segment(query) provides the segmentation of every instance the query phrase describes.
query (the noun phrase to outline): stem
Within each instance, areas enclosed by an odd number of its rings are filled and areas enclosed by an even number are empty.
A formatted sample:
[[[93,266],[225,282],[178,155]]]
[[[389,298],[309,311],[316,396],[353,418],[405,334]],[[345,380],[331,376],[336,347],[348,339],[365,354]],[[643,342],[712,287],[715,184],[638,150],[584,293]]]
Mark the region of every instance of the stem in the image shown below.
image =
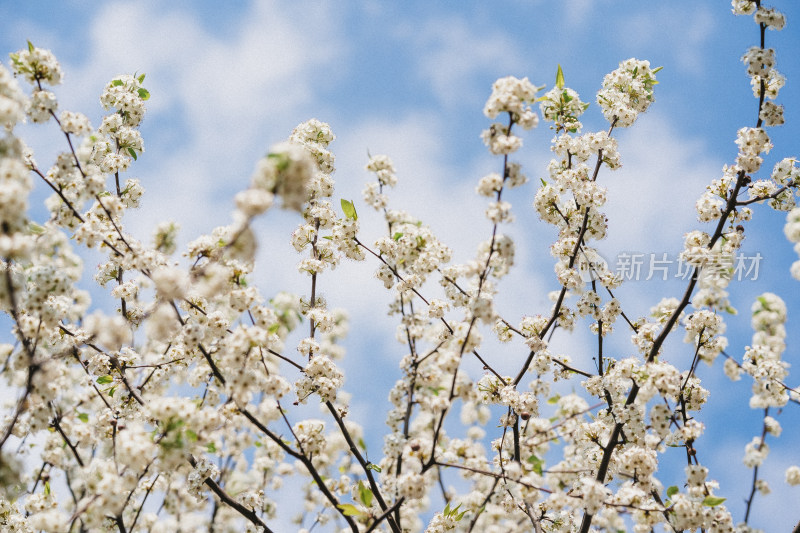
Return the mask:
[[[221,501],[236,511],[256,526],[261,527],[265,533],[274,533],[253,510],[249,509],[238,502],[225,492],[215,481],[210,478],[206,478],[204,482],[217,496]],[[189,461],[192,466],[196,467],[197,463],[194,457],[190,456]]]

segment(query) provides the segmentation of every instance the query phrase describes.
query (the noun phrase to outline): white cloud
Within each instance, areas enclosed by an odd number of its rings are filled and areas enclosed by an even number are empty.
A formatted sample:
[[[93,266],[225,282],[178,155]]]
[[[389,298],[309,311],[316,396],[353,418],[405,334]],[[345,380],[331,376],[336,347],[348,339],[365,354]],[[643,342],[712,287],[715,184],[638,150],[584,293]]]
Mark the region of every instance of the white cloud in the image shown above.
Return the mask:
[[[601,248],[611,251],[672,252],[682,246],[684,232],[701,227],[696,218],[695,201],[705,191],[705,187],[713,179],[721,176],[722,162],[709,155],[704,140],[697,138],[682,138],[666,116],[657,112],[651,112],[644,116],[628,131],[618,131],[622,168],[613,172],[602,170],[598,181],[608,188],[608,201],[605,207],[609,220],[609,236]]]
[[[597,2],[596,0],[567,0],[562,3],[566,17],[564,17],[567,22],[577,27],[582,27],[589,21]]]
[[[451,18],[447,20],[438,19],[406,31],[413,32],[412,37],[416,44],[416,56],[420,75],[431,87],[438,100],[448,106],[474,102],[480,102],[488,96],[488,86],[485,82],[486,77],[495,78],[513,73],[521,62],[520,54],[512,40],[498,30],[487,34],[484,28],[471,28],[463,19]]]
[[[701,74],[705,66],[704,61],[709,57],[704,52],[706,42],[712,38],[716,24],[716,17],[709,7],[699,5],[693,6],[690,15],[684,6],[665,4],[654,10],[632,14],[618,20],[615,36],[630,47],[651,49],[654,45],[668,46],[670,55],[674,58],[676,65],[694,75]]]
[[[79,65],[66,64],[67,83],[58,90],[65,109],[94,110],[93,117],[99,117],[98,92],[112,77],[122,72],[147,72],[145,83],[152,95],[144,125],[147,152],[133,169],[148,191],[142,210],[129,218],[129,227],[142,237],[161,219],[176,219],[190,238],[213,227],[209,221],[226,224],[234,191],[246,187],[256,158],[271,144],[286,137],[302,114],[301,109],[316,99],[318,79],[332,75],[332,64],[342,65],[345,55],[344,35],[325,5],[300,16],[296,9],[274,2],[257,2],[235,22],[238,26],[229,38],[220,37],[217,30],[203,27],[196,14],[184,9],[165,9],[155,2],[102,4],[88,25],[88,59]],[[148,146],[147,129],[152,125],[153,134],[170,146]],[[265,138],[265,125],[271,125],[271,138]],[[151,162],[154,154],[161,156],[159,162]]]

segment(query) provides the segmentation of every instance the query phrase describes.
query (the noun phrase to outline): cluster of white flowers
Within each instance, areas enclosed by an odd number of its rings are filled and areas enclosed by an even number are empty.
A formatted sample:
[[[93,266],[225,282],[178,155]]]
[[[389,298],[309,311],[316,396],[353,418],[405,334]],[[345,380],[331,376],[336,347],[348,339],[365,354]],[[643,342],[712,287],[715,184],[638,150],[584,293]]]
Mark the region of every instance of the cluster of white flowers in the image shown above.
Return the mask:
[[[736,162],[738,169],[748,174],[758,171],[763,161],[761,154],[769,152],[772,146],[768,136],[764,130],[760,128],[742,128],[737,133],[736,143],[739,147],[739,154]]]
[[[784,228],[784,233],[789,241],[795,243],[794,250],[800,257],[800,208],[794,208],[787,214],[786,221]],[[795,279],[800,280],[800,258],[791,265],[791,274]]]
[[[753,378],[753,394],[750,400],[751,408],[782,407],[790,399],[787,390],[781,385],[788,374],[788,364],[780,359],[786,348],[785,342],[786,332],[784,324],[786,320],[786,306],[782,299],[773,293],[764,293],[757,298],[752,307],[752,326],[755,331],[751,346],[746,347],[742,369]]]
[[[24,119],[26,100],[24,95],[20,89],[18,84],[11,73],[4,65],[0,64],[0,124],[7,129],[13,129],[13,126]]]
[[[732,10],[735,15],[750,15],[754,13],[758,7],[757,1],[753,0],[732,0]]]
[[[785,77],[775,69],[775,50],[758,47],[752,47],[743,55],[742,60],[747,66],[748,74],[751,78],[751,84],[754,96],[758,98],[765,97],[773,100],[777,98],[779,91],[785,84]],[[785,25],[785,15],[773,8],[768,8],[751,0],[732,0],[733,10],[736,15],[752,15],[756,23],[763,27],[778,31],[783,29]],[[759,118],[767,126],[771,126],[783,124],[783,107],[765,101],[760,110]]]
[[[527,78],[519,79],[512,76],[508,76],[497,80],[493,85],[491,94],[484,108],[484,114],[491,119],[495,119],[500,113],[507,113],[509,117],[507,124],[497,122],[482,133],[482,139],[489,148],[492,154],[509,154],[518,150],[522,145],[522,138],[512,134],[511,129],[514,124],[519,124],[523,129],[528,130],[538,126],[538,115],[531,109],[531,105],[536,99],[536,93],[542,89],[533,85]]]
[[[267,307],[256,289],[245,282],[253,266],[255,239],[248,222],[269,208],[277,194],[285,204],[321,221],[318,230],[338,224],[329,207],[315,201],[332,194],[332,155],[323,148],[333,139],[327,125],[313,120],[297,128],[286,150],[273,150],[254,177],[251,189],[237,196],[235,222],[191,243],[187,255],[196,261],[188,273],[167,258],[175,251],[177,225],[160,223],[151,249],[124,231],[123,221],[127,208],[136,208],[144,190],[136,179],[120,180],[119,174],[128,169],[145,149],[137,125],[141,122],[149,94],[142,86],[144,76],[118,76],[105,87],[100,103],[111,112],[95,132],[84,115],[63,110],[57,119],[67,138],[85,138],[43,174],[10,131],[26,114],[36,122],[55,117],[55,94],[40,90],[40,83],[56,84],[62,75],[51,53],[33,48],[14,55],[14,69],[35,85],[32,97],[27,100],[5,67],[0,67],[0,118],[7,134],[0,143],[1,256],[12,285],[0,284],[2,309],[14,312],[21,345],[3,352],[10,385],[26,391],[25,408],[7,422],[13,434],[21,437],[57,425],[43,449],[44,472],[66,470],[78,500],[75,508],[84,529],[104,528],[109,516],[130,525],[139,513],[128,504],[154,491],[163,494],[166,508],[179,510],[180,519],[142,512],[140,524],[155,531],[206,528],[206,479],[225,476],[224,500],[235,502],[225,491],[236,491],[238,502],[268,516],[276,511],[263,492],[239,489],[262,479],[275,488],[294,469],[283,460],[286,452],[280,439],[257,443],[254,461],[261,466],[251,471],[243,452],[253,449],[254,438],[244,427],[240,408],[261,425],[281,418],[280,400],[292,390],[271,353],[280,355],[286,335],[297,326],[301,313],[310,316],[321,332],[319,347],[337,358],[343,352],[334,343],[346,333],[346,319],[340,311],[327,311],[320,297],[312,307],[300,305],[299,299],[278,294]],[[74,231],[76,243],[100,247],[109,254],[94,278],[119,299],[122,315],[87,314],[88,294],[75,288],[83,267],[58,226]],[[2,529],[17,523],[20,531],[65,530],[70,516],[56,507],[57,500],[38,491],[22,501],[32,514],[27,519],[3,498]],[[324,468],[340,469],[337,457],[345,457],[345,438],[333,443],[315,423],[297,423],[298,446],[327,457],[325,464],[305,463],[306,472]],[[40,227],[26,218],[32,170],[57,191],[47,202],[54,221]],[[316,372],[331,360],[321,356],[309,362],[306,374],[314,379],[315,393],[326,378],[331,383],[326,398],[334,399],[342,377],[338,371]],[[338,247],[352,255],[355,226],[350,220],[334,231]],[[215,519],[232,523],[248,517],[225,505]],[[173,383],[202,392],[195,400],[172,395]],[[221,471],[213,458],[217,455],[240,458]],[[147,324],[145,342],[133,341],[136,328]],[[235,323],[245,310],[254,323],[250,328]],[[151,286],[156,289],[152,305],[139,300]],[[347,421],[348,431],[358,440],[361,429]],[[104,190],[108,174],[113,175],[112,192]],[[187,453],[198,457],[196,469],[187,462]]]
[[[49,91],[44,90],[40,90],[34,92],[29,101],[27,112],[28,117],[35,123],[42,123],[48,121],[56,112],[58,105],[55,94]]]
[[[770,29],[778,31],[782,30],[786,22],[785,15],[773,8],[769,8],[762,5],[757,10],[754,16],[755,22],[763,25]]]
[[[308,152],[299,145],[290,143],[282,143],[272,147],[267,156],[259,161],[252,178],[253,189],[260,190],[279,196],[285,208],[301,211],[308,197],[307,188],[314,170],[312,161]]]
[[[202,458],[187,477],[187,483],[186,490],[196,498],[202,501],[205,497],[202,491],[204,483],[208,479],[214,479],[219,475],[219,471],[218,467],[206,458]]]
[[[629,127],[634,123],[640,113],[645,112],[654,99],[653,91],[656,83],[655,75],[661,68],[651,69],[648,61],[643,61],[632,58],[620,63],[619,68],[605,76],[602,89],[598,92],[597,101],[601,108],[606,119],[618,127]]]
[[[458,525],[455,516],[446,516],[442,513],[437,513],[426,528],[424,533],[444,533],[455,530]]]
[[[300,402],[304,403],[311,394],[318,394],[322,402],[334,401],[336,398],[337,390],[343,385],[343,375],[330,358],[326,356],[317,354],[313,356],[304,371],[304,376],[296,383],[297,394]]]
[[[690,343],[695,346],[698,356],[703,360],[710,364],[727,346],[727,339],[721,335],[725,330],[725,324],[721,316],[709,310],[701,309],[687,316],[684,320],[684,324],[687,334],[684,342]]]
[[[118,75],[105,86],[99,103],[109,112],[95,131],[84,114],[59,109],[54,87],[63,77],[52,53],[32,46],[12,55],[13,73],[32,84],[27,97],[10,72],[0,65],[0,308],[12,318],[15,344],[0,344],[0,375],[20,396],[5,406],[0,448],[22,440],[21,458],[42,460],[33,476],[7,450],[0,450],[0,529],[7,531],[125,530],[130,531],[263,531],[278,512],[275,495],[290,475],[302,476],[298,531],[328,527],[346,531],[516,531],[524,524],[555,533],[585,529],[646,532],[658,528],[734,532],[732,519],[696,447],[706,428],[699,413],[711,396],[698,377],[698,362],[712,363],[726,348],[724,312],[733,312],[726,290],[732,280],[733,258],[741,246],[753,203],[789,211],[785,232],[800,254],[800,210],[793,209],[800,176],[795,158],[780,160],[769,179],[754,179],[772,145],[764,128],[784,122],[783,107],[768,101],[759,104],[759,125],[737,132],[738,156],[695,204],[701,222],[717,222],[717,230],[687,232],[680,260],[695,269],[685,298],[663,298],[645,319],[628,316],[613,291],[622,283],[591,243],[607,236],[606,189],[600,185],[600,171],[622,165],[613,129],[632,125],[654,100],[655,73],[647,61],[630,59],[606,76],[596,101],[611,125],[607,131],[581,133],[586,104],[558,72],[555,86],[544,94],[526,78],[505,77],[495,83],[483,112],[494,122],[482,135],[491,153],[502,156],[502,167],[478,180],[476,192],[488,199],[486,237],[469,261],[450,265],[452,251],[420,219],[392,207],[387,190],[398,185],[397,171],[388,155],[371,156],[366,168],[375,178],[363,191],[364,202],[383,216],[387,231],[369,244],[360,237],[357,208],[351,200],[334,203],[334,135],[329,125],[314,118],[303,123],[255,165],[249,188],[236,194],[232,222],[188,243],[185,268],[175,257],[178,225],[159,223],[149,245],[125,231],[126,214],[138,206],[145,190],[136,178],[120,179],[145,151],[140,126],[149,94],[142,75]],[[361,260],[370,255],[376,260],[378,282],[390,290],[389,313],[398,318],[397,339],[403,346],[399,377],[390,391],[382,456],[368,456],[362,428],[350,418],[342,340],[348,332],[348,314],[327,304],[323,274],[346,258]],[[552,158],[532,204],[541,219],[557,228],[551,250],[558,290],[549,293],[551,307],[514,320],[503,316],[497,289],[515,264],[516,243],[497,227],[514,219],[506,190],[529,182],[520,164],[507,159],[523,145],[515,129],[537,126],[536,102],[544,119],[553,123]],[[765,411],[762,435],[745,446],[744,465],[756,469],[768,456],[767,436],[778,438],[783,428],[766,410],[798,398],[786,384],[786,304],[768,292],[753,304],[753,338],[740,363],[728,355],[725,374],[753,378],[751,406]],[[277,204],[294,212],[300,221],[290,237],[311,290],[304,297],[281,292],[267,299],[254,284],[258,238],[251,223]],[[13,130],[26,118],[36,123],[56,122],[69,147],[43,172]],[[117,312],[89,312],[89,294],[77,288],[84,268],[71,243],[105,253],[93,276],[118,304]],[[743,58],[758,95],[774,99],[785,80],[775,70],[775,51],[762,47],[751,48]],[[596,335],[595,369],[584,368],[589,358],[555,352],[559,336],[582,326]],[[687,456],[685,489],[662,487],[658,458],[672,448]],[[44,180],[54,193],[46,202],[52,219],[40,226],[27,217],[32,178]],[[782,29],[782,14],[751,0],[733,0],[735,13],[751,15],[762,28]],[[682,326],[693,356],[690,368],[680,370],[664,347],[667,336]],[[603,338],[629,327],[633,354],[612,357]],[[489,328],[513,355],[501,361],[483,345]],[[581,379],[581,391],[557,394],[557,381]],[[323,414],[311,419],[302,405],[314,396]],[[800,485],[800,467],[786,470],[787,484]],[[756,476],[752,489],[766,496],[770,484]],[[462,428],[455,428],[450,416],[459,409]],[[791,271],[800,280],[800,260]]]
[[[611,494],[611,491],[602,483],[592,478],[586,477],[580,479],[580,485],[578,489],[580,498],[581,504],[588,514],[596,514],[602,507]]]
[[[577,92],[569,88],[562,88],[557,85],[552,89],[543,95],[540,105],[541,112],[544,119],[554,123],[552,128],[558,131],[577,133],[582,127],[579,118],[590,104],[581,101]]]
[[[566,133],[554,139],[552,149],[561,159],[552,159],[548,167],[552,183],[544,181],[536,195],[534,205],[541,219],[559,228],[559,239],[551,247],[551,253],[558,261],[554,267],[558,280],[567,289],[581,291],[587,281],[598,280],[609,289],[617,287],[620,281],[595,249],[586,244],[588,240],[605,238],[607,230],[607,219],[599,209],[605,204],[607,197],[606,189],[597,183],[597,171],[592,172],[588,163],[591,156],[598,159],[597,169],[601,163],[613,170],[620,167],[620,159],[615,139],[606,132],[595,132],[573,137]]]
[[[800,466],[793,465],[788,468],[785,473],[785,479],[786,483],[792,486],[800,485]]]
[[[10,55],[15,73],[22,75],[30,84],[38,86],[38,82],[43,82],[53,86],[58,85],[62,82],[63,74],[59,63],[56,58],[50,50],[35,47],[32,43],[28,42],[28,48],[17,52]]]

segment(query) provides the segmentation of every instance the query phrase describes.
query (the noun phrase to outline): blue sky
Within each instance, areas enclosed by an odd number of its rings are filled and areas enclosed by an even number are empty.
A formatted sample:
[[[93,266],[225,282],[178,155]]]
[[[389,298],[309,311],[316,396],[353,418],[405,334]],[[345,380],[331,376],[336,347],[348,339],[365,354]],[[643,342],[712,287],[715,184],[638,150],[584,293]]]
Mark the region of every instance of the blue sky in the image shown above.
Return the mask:
[[[736,129],[755,125],[756,106],[740,56],[757,41],[758,29],[750,18],[732,16],[729,2],[572,0],[334,2],[301,0],[294,2],[0,2],[0,44],[6,53],[24,48],[26,39],[57,54],[65,70],[65,84],[56,90],[62,108],[85,112],[97,126],[103,113],[97,99],[104,84],[119,73],[145,72],[152,97],[142,130],[147,150],[128,174],[140,178],[147,192],[140,212],[126,222],[129,230],[144,239],[158,221],[173,219],[182,224],[181,243],[230,220],[233,194],[246,187],[255,162],[269,146],[287,137],[296,124],[312,116],[330,123],[338,138],[331,147],[337,157],[337,197],[356,199],[367,239],[379,235],[383,225],[360,201],[368,152],[393,156],[401,182],[392,194],[393,207],[408,209],[434,228],[454,250],[457,261],[467,260],[491,231],[474,188],[482,174],[500,170],[501,160],[490,156],[478,137],[489,121],[481,114],[493,80],[505,75],[528,76],[534,84],[552,86],[557,64],[562,64],[567,83],[591,103],[603,77],[623,60],[634,56],[661,67],[655,103],[632,129],[618,133],[623,169],[601,174],[600,181],[609,188],[610,237],[599,248],[611,260],[623,251],[677,255],[686,231],[702,227],[695,219],[694,202],[725,164],[734,162]],[[380,433],[386,405],[381,387],[394,381],[403,347],[392,342],[394,325],[383,315],[387,299],[369,264],[345,264],[320,280],[331,304],[349,308],[353,321],[345,366],[351,391],[371,382],[374,398],[354,400],[353,412],[374,435]],[[510,320],[547,310],[546,293],[556,288],[549,248],[555,236],[530,207],[539,177],[545,177],[551,133],[545,125],[525,136],[525,145],[517,157],[532,182],[508,195],[518,220],[508,231],[518,242],[518,268],[501,286],[500,310]],[[744,444],[760,430],[760,414],[748,410],[749,382],[727,385],[719,364],[700,371],[713,397],[702,417],[708,427],[707,442],[722,443],[717,453],[699,443],[700,459],[710,465],[738,521],[751,474],[741,466]],[[745,252],[764,256],[758,281],[745,281],[731,288],[739,316],[727,318],[731,353],[739,358],[751,335],[748,309],[755,296],[765,291],[785,293],[790,310],[788,361],[797,361],[798,285],[787,273],[795,255],[782,233],[784,216],[760,205],[746,231]],[[786,105],[786,125],[768,131],[775,146],[763,168],[786,156],[800,156],[800,84],[800,62],[793,53],[800,48],[800,3],[784,0],[775,6],[788,14],[784,32],[767,32],[767,45],[777,49],[777,67],[789,80],[778,101]],[[308,282],[295,272],[296,256],[287,239],[298,220],[291,213],[275,212],[259,223],[259,272],[255,278],[266,297],[283,288],[306,294]],[[798,498],[797,489],[784,489],[783,470],[800,459],[790,444],[800,436],[800,418],[791,406],[779,419],[785,427],[765,468],[774,493],[756,502],[754,525],[784,531],[800,518],[775,512]],[[644,315],[663,296],[679,296],[684,284],[673,280],[662,283],[632,282],[619,291],[624,310],[633,316]],[[43,166],[48,166],[61,141],[52,128],[22,128]],[[564,351],[590,368],[591,335],[556,340]],[[607,128],[595,104],[583,115],[586,130]],[[624,331],[611,341],[620,358],[633,353]],[[678,334],[668,347],[677,362],[686,355]],[[377,362],[389,378],[377,379],[372,370]],[[39,186],[34,203],[47,195]]]

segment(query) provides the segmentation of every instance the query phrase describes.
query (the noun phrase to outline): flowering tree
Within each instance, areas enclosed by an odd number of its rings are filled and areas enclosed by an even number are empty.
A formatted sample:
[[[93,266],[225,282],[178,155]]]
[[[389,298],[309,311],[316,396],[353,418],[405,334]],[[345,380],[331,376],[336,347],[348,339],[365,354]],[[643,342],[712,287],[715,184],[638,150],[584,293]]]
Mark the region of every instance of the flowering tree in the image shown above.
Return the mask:
[[[747,531],[755,493],[769,491],[758,471],[781,427],[772,413],[800,397],[787,383],[785,305],[779,296],[765,292],[752,305],[752,345],[728,351],[724,317],[733,311],[727,296],[735,259],[758,203],[788,213],[785,233],[790,242],[800,242],[800,208],[794,208],[800,175],[795,158],[780,159],[771,172],[762,172],[763,155],[772,148],[766,128],[783,124],[783,107],[774,102],[786,80],[775,68],[775,51],[766,45],[767,29],[782,30],[784,15],[753,0],[733,0],[733,13],[755,18],[757,43],[743,55],[755,98],[752,126],[737,131],[738,155],[696,202],[698,219],[711,229],[688,232],[680,259],[690,272],[683,295],[654,302],[651,317],[631,317],[614,293],[623,282],[591,244],[607,236],[603,174],[621,166],[614,131],[632,126],[654,101],[659,68],[631,58],[605,77],[595,100],[609,124],[605,131],[582,133],[580,118],[589,105],[567,86],[560,66],[551,89],[512,76],[496,81],[483,112],[494,121],[481,137],[498,160],[498,171],[479,179],[477,193],[486,197],[491,230],[471,261],[450,265],[451,249],[410,213],[392,209],[388,192],[399,180],[389,156],[371,156],[366,167],[376,178],[364,189],[364,202],[385,218],[386,234],[372,243],[360,236],[356,204],[334,199],[332,130],[317,119],[304,122],[256,164],[250,187],[236,195],[233,222],[191,242],[182,261],[175,257],[177,225],[161,224],[150,244],[125,231],[126,212],[137,207],[144,192],[139,181],[121,177],[145,149],[139,130],[149,96],[143,75],[121,75],[108,82],[99,100],[108,113],[96,130],[82,113],[59,111],[53,88],[61,82],[61,68],[51,52],[31,45],[11,55],[11,71],[0,65],[0,265],[0,305],[13,323],[14,342],[0,345],[3,381],[16,395],[0,425],[0,523],[3,531],[276,531],[276,516],[300,514],[297,528],[360,532],[529,531]],[[343,260],[374,262],[407,354],[400,361],[380,457],[369,457],[362,428],[350,417],[340,361],[348,316],[320,296],[326,273]],[[521,165],[509,159],[523,145],[518,133],[538,126],[537,108],[554,133],[553,156],[532,203],[541,219],[557,228],[553,306],[513,320],[494,305],[500,281],[514,265],[515,242],[499,230],[513,219],[504,191],[528,182]],[[746,448],[744,463],[752,472],[752,486],[722,489],[710,477],[697,441],[708,423],[701,411],[709,395],[697,374],[698,364],[722,357],[728,378],[752,380],[751,407],[763,410],[763,429]],[[258,236],[251,223],[276,205],[299,214],[300,224],[290,238],[309,282],[306,294],[279,293],[267,301],[253,283]],[[25,119],[61,129],[65,148],[48,171],[41,168],[13,127]],[[92,310],[89,295],[76,287],[84,267],[75,247],[99,249],[106,257],[92,275],[120,304],[115,311]],[[593,369],[549,349],[550,338],[587,328],[595,334]],[[660,458],[677,449],[685,456],[685,477],[668,487],[656,475]],[[36,180],[51,188],[48,220],[35,222],[28,215],[28,196]],[[681,328],[692,360],[686,369],[671,364],[663,344]],[[611,357],[603,341],[616,330],[632,336],[633,354]],[[747,499],[744,518],[733,518],[724,503],[736,489]],[[281,486],[294,476],[304,478],[298,497],[276,503]],[[485,334],[509,345],[503,354],[482,351]],[[560,396],[551,389],[561,379],[572,383],[576,393]],[[786,483],[800,485],[800,466],[786,470]],[[499,360],[514,361],[515,373],[506,376],[497,369]],[[323,414],[310,418],[305,404],[319,404]],[[468,361],[478,361],[482,372],[472,373]],[[19,458],[20,442],[34,445]],[[31,85],[30,95],[19,87],[19,78]],[[791,273],[800,279],[800,260]]]

